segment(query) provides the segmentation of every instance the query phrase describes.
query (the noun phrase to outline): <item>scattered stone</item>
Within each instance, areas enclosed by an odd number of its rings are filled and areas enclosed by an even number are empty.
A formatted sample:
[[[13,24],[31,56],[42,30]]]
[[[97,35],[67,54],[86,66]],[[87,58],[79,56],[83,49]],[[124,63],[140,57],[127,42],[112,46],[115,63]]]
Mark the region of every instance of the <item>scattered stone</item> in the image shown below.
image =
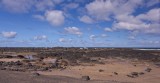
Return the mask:
[[[136,67],[138,65],[133,65]]]
[[[116,75],[118,75],[118,73],[116,72],[112,72]]]
[[[127,75],[128,77],[133,78],[135,77],[132,75]]]
[[[139,75],[143,75],[145,73],[143,72],[139,72]]]
[[[82,80],[88,81],[89,79],[90,81],[90,77],[88,76],[82,76]]]
[[[152,69],[150,68],[146,68],[145,71],[147,72],[151,72]]]
[[[133,78],[140,76],[139,75],[139,73],[137,72],[132,72],[126,76]]]
[[[17,55],[17,57],[21,59],[26,58],[22,55]]]
[[[99,68],[99,72],[104,72],[104,70],[100,69]]]
[[[138,76],[139,73],[137,72],[131,72],[131,75],[136,76]]]
[[[155,63],[156,66],[159,67],[160,67],[160,62]]]
[[[40,74],[38,73],[32,73],[32,76],[40,76]]]
[[[0,70],[6,70],[6,68],[0,68]]]

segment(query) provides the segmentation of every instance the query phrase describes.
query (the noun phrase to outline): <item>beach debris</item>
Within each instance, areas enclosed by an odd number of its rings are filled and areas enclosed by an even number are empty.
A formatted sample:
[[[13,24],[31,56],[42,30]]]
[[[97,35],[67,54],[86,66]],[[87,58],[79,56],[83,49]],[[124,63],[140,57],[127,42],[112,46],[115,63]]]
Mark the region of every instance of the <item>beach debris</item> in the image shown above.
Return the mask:
[[[88,81],[89,79],[90,81],[90,77],[88,76],[82,76],[82,80]]]

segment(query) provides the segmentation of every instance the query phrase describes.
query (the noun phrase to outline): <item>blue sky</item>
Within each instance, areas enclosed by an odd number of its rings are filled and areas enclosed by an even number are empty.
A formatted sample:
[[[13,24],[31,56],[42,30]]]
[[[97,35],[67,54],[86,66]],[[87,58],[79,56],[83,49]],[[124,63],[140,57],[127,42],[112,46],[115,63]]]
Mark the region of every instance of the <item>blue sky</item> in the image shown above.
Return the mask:
[[[57,46],[70,47],[160,47],[160,4],[159,0],[0,0],[0,47],[53,47]]]

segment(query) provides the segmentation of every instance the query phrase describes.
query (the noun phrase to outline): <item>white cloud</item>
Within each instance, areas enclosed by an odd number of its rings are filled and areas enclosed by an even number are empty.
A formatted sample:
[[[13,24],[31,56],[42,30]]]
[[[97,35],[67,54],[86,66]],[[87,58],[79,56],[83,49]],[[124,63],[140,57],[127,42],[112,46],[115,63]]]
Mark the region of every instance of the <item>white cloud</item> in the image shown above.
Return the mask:
[[[65,8],[74,9],[78,7],[80,5],[77,3],[70,3],[64,6]]]
[[[108,28],[103,29],[108,32],[112,32],[113,30],[112,29],[107,27]]]
[[[139,6],[140,5],[142,5],[143,1],[144,0],[96,0],[86,5],[86,9],[87,9],[89,15],[90,15],[96,19],[98,20],[102,20],[106,21],[110,20],[111,16],[118,15],[128,14],[132,14],[134,12],[135,8]]]
[[[34,18],[41,20],[45,20],[45,17],[41,15],[33,15]]]
[[[17,32],[10,31],[12,32],[3,32],[1,33],[3,37],[8,38],[15,38],[17,34]]]
[[[93,19],[86,15],[83,16],[78,19],[82,22],[90,24],[94,22]]]
[[[160,3],[160,1],[158,0],[147,0],[146,6],[149,7],[154,5],[158,3]]]
[[[62,2],[62,0],[1,0],[1,3],[4,8],[5,9],[6,9],[11,12],[22,13],[30,11],[32,9],[34,9],[36,11],[43,11],[50,10],[54,8],[55,4],[58,4]]]
[[[105,0],[107,1],[101,0],[95,0],[95,1],[90,3],[86,5],[86,10],[87,8],[88,13],[94,17],[99,20],[110,20],[109,17],[108,17],[113,9],[113,6],[110,0]]]
[[[129,15],[123,14],[125,15],[118,15],[116,16],[117,22],[113,23],[113,30],[120,29],[135,31],[138,31],[142,33],[156,34],[160,34],[160,30],[159,25],[160,27],[159,21],[160,23],[160,17],[159,13],[160,9],[156,8],[157,9],[152,9],[145,13],[137,15],[138,16]]]
[[[115,28],[113,29],[120,29],[133,30],[139,30],[144,29],[147,28],[145,29],[149,28],[150,25],[148,24],[142,23],[144,24],[139,24],[126,22],[119,22],[115,23],[113,27]]]
[[[153,23],[151,24],[150,24],[149,28],[142,30],[142,32],[152,34],[160,34],[160,24],[158,23]]]
[[[66,32],[70,34],[80,35],[84,34],[80,31],[80,29],[76,27],[67,27],[69,28],[64,28]]]
[[[53,10],[51,11],[47,11],[45,14],[46,20],[49,22],[53,25],[58,26],[63,24],[65,19],[64,14],[63,16],[63,11],[57,10]]]
[[[128,38],[132,40],[136,39],[135,38],[135,36],[129,36]]]
[[[143,45],[144,45],[157,46],[155,47],[160,46],[160,41],[158,40],[146,40],[148,41],[144,40],[139,41],[137,42]]]
[[[47,9],[52,9],[54,6],[54,2],[51,0],[43,0],[39,1],[36,1],[35,6],[38,11],[45,11]]]
[[[55,4],[59,4],[63,2],[65,0],[52,0]]]
[[[107,37],[107,35],[105,34],[101,34],[101,37]]]
[[[96,36],[97,35],[91,35],[88,37],[92,40],[95,40]]]
[[[160,21],[160,8],[154,8],[156,9],[151,9],[150,11],[145,14],[141,14],[137,16],[138,19],[143,20],[147,20],[152,22],[156,22],[159,23]]]
[[[1,2],[4,8],[11,12],[27,12],[31,7],[34,1],[35,0],[2,0]]]
[[[63,38],[61,38],[60,37],[59,42],[65,42],[67,41]]]
[[[137,24],[142,24],[143,22],[135,17],[136,16],[125,14],[119,14],[121,15],[116,15],[115,18],[118,22],[125,22]]]
[[[46,35],[42,35],[40,36],[36,36],[35,35],[34,40],[47,40],[47,36]]]

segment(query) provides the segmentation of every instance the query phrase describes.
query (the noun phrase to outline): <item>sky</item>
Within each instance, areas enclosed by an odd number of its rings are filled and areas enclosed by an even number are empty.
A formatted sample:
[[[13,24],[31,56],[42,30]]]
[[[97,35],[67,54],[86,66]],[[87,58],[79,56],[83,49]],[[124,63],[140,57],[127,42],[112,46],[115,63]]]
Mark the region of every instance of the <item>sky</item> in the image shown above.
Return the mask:
[[[0,47],[58,47],[56,46],[63,47],[160,47],[160,0],[0,0]]]

